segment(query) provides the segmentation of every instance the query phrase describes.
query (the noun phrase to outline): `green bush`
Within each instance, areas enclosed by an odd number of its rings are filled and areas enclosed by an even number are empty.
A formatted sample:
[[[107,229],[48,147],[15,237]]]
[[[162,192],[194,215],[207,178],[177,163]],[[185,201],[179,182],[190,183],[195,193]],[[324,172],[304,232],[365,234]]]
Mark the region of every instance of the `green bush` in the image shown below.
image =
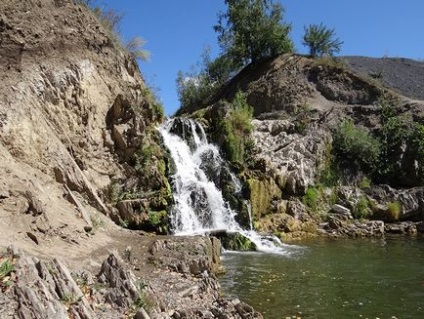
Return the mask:
[[[420,185],[424,185],[424,125],[416,123],[413,127],[412,133],[409,137],[410,143],[411,157],[415,160],[418,165],[418,177]]]
[[[333,149],[337,162],[343,166],[356,173],[359,171],[366,173],[371,173],[377,170],[381,146],[379,141],[366,130],[364,128],[358,127],[350,120],[343,120],[333,133]]]
[[[306,206],[310,208],[312,212],[317,212],[318,210],[319,190],[313,187],[309,187],[303,197],[303,202]]]
[[[362,189],[367,189],[371,187],[371,182],[370,178],[369,178],[365,176],[361,178],[358,184],[358,187]]]
[[[329,187],[333,187],[338,185],[341,178],[341,174],[339,169],[337,165],[337,161],[333,155],[333,151],[332,144],[327,142],[325,147],[325,151],[323,159],[324,159],[323,167],[319,173],[319,182],[324,186]]]
[[[229,161],[238,166],[243,166],[244,163],[248,161],[249,154],[252,150],[254,146],[252,141],[251,134],[253,129],[252,124],[253,109],[247,103],[245,95],[240,90],[236,95],[232,103],[232,107],[226,117],[219,123],[219,131],[223,134],[224,138],[223,148],[227,158]]]
[[[188,72],[178,71],[176,82],[178,95],[180,103],[180,108],[177,112],[177,115],[186,112],[192,112],[208,104],[211,99],[224,82],[228,81],[234,69],[232,62],[227,55],[222,55],[213,60],[210,58],[209,53],[210,49],[206,47],[202,55],[202,61],[200,62],[198,67],[192,67],[192,71]]]
[[[352,212],[353,217],[358,219],[367,218],[370,216],[371,212],[371,210],[369,206],[369,202],[367,198],[364,196],[357,201],[353,207]]]
[[[148,214],[150,226],[152,226],[158,233],[162,234],[166,234],[168,231],[168,215],[167,213],[164,209],[163,211],[150,211]]]

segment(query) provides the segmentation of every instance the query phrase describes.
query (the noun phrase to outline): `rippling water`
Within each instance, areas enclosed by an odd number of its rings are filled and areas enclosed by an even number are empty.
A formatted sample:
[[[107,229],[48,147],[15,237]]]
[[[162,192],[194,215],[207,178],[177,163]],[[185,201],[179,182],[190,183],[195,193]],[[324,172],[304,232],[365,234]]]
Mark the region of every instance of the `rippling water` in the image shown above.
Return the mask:
[[[424,239],[397,238],[381,240],[321,240],[301,243],[302,249],[294,249],[290,257],[259,253],[224,253],[223,261],[228,273],[220,279],[225,294],[236,296],[252,305],[263,314],[266,319],[293,317],[307,318],[424,318]]]

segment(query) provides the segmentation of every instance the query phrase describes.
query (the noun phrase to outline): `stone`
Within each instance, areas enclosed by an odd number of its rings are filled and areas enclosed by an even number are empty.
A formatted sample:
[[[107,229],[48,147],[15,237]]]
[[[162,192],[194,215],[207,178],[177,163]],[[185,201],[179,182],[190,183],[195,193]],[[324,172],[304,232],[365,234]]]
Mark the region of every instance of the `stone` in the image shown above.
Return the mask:
[[[134,317],[134,319],[150,319],[150,317],[146,311],[142,306],[137,312]],[[177,318],[179,317],[174,317]]]
[[[347,217],[350,219],[354,218],[352,217],[350,209],[347,208],[343,206],[338,204],[334,204],[331,209],[333,213],[334,213],[346,216]]]
[[[108,284],[109,288],[105,295],[105,300],[114,307],[121,307],[128,308],[140,297],[140,293],[134,283],[135,279],[133,274],[125,268],[124,263],[120,257],[113,253],[103,262],[100,272],[97,277],[100,283]]]
[[[422,222],[418,222],[416,225],[417,232],[422,233],[424,233],[424,221],[420,221]]]

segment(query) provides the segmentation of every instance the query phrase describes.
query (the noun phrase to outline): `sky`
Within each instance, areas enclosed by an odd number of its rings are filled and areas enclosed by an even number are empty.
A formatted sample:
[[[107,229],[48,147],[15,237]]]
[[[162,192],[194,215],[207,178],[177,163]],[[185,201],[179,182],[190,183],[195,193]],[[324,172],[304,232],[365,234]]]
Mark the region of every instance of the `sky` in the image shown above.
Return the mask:
[[[175,82],[178,71],[187,72],[201,60],[201,55],[207,45],[211,48],[211,58],[215,57],[220,53],[217,41],[217,34],[212,30],[217,21],[218,12],[227,10],[223,0],[99,0],[95,3],[104,8],[116,10],[123,14],[121,29],[124,39],[140,36],[148,42],[143,47],[151,53],[150,61],[139,61],[140,69],[147,83],[156,93],[163,104],[167,115],[171,116],[180,107]],[[305,25],[322,23],[330,28],[334,28],[338,38],[344,42],[339,55],[356,55],[376,57],[405,57],[419,60],[424,59],[424,0],[273,0],[280,2],[286,10],[282,21],[292,24],[291,37],[295,44],[295,50],[299,53],[307,53],[307,48],[301,44]]]

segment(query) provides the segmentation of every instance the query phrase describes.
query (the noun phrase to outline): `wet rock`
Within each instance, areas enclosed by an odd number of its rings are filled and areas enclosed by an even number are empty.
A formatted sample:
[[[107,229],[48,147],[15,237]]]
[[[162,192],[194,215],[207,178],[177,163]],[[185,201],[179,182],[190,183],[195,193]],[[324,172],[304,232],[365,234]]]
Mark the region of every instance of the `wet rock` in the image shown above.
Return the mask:
[[[257,250],[256,244],[243,235],[239,233],[230,233],[226,231],[222,231],[220,232],[213,232],[213,236],[217,237],[221,242],[222,246],[227,250],[242,251],[253,251]]]

